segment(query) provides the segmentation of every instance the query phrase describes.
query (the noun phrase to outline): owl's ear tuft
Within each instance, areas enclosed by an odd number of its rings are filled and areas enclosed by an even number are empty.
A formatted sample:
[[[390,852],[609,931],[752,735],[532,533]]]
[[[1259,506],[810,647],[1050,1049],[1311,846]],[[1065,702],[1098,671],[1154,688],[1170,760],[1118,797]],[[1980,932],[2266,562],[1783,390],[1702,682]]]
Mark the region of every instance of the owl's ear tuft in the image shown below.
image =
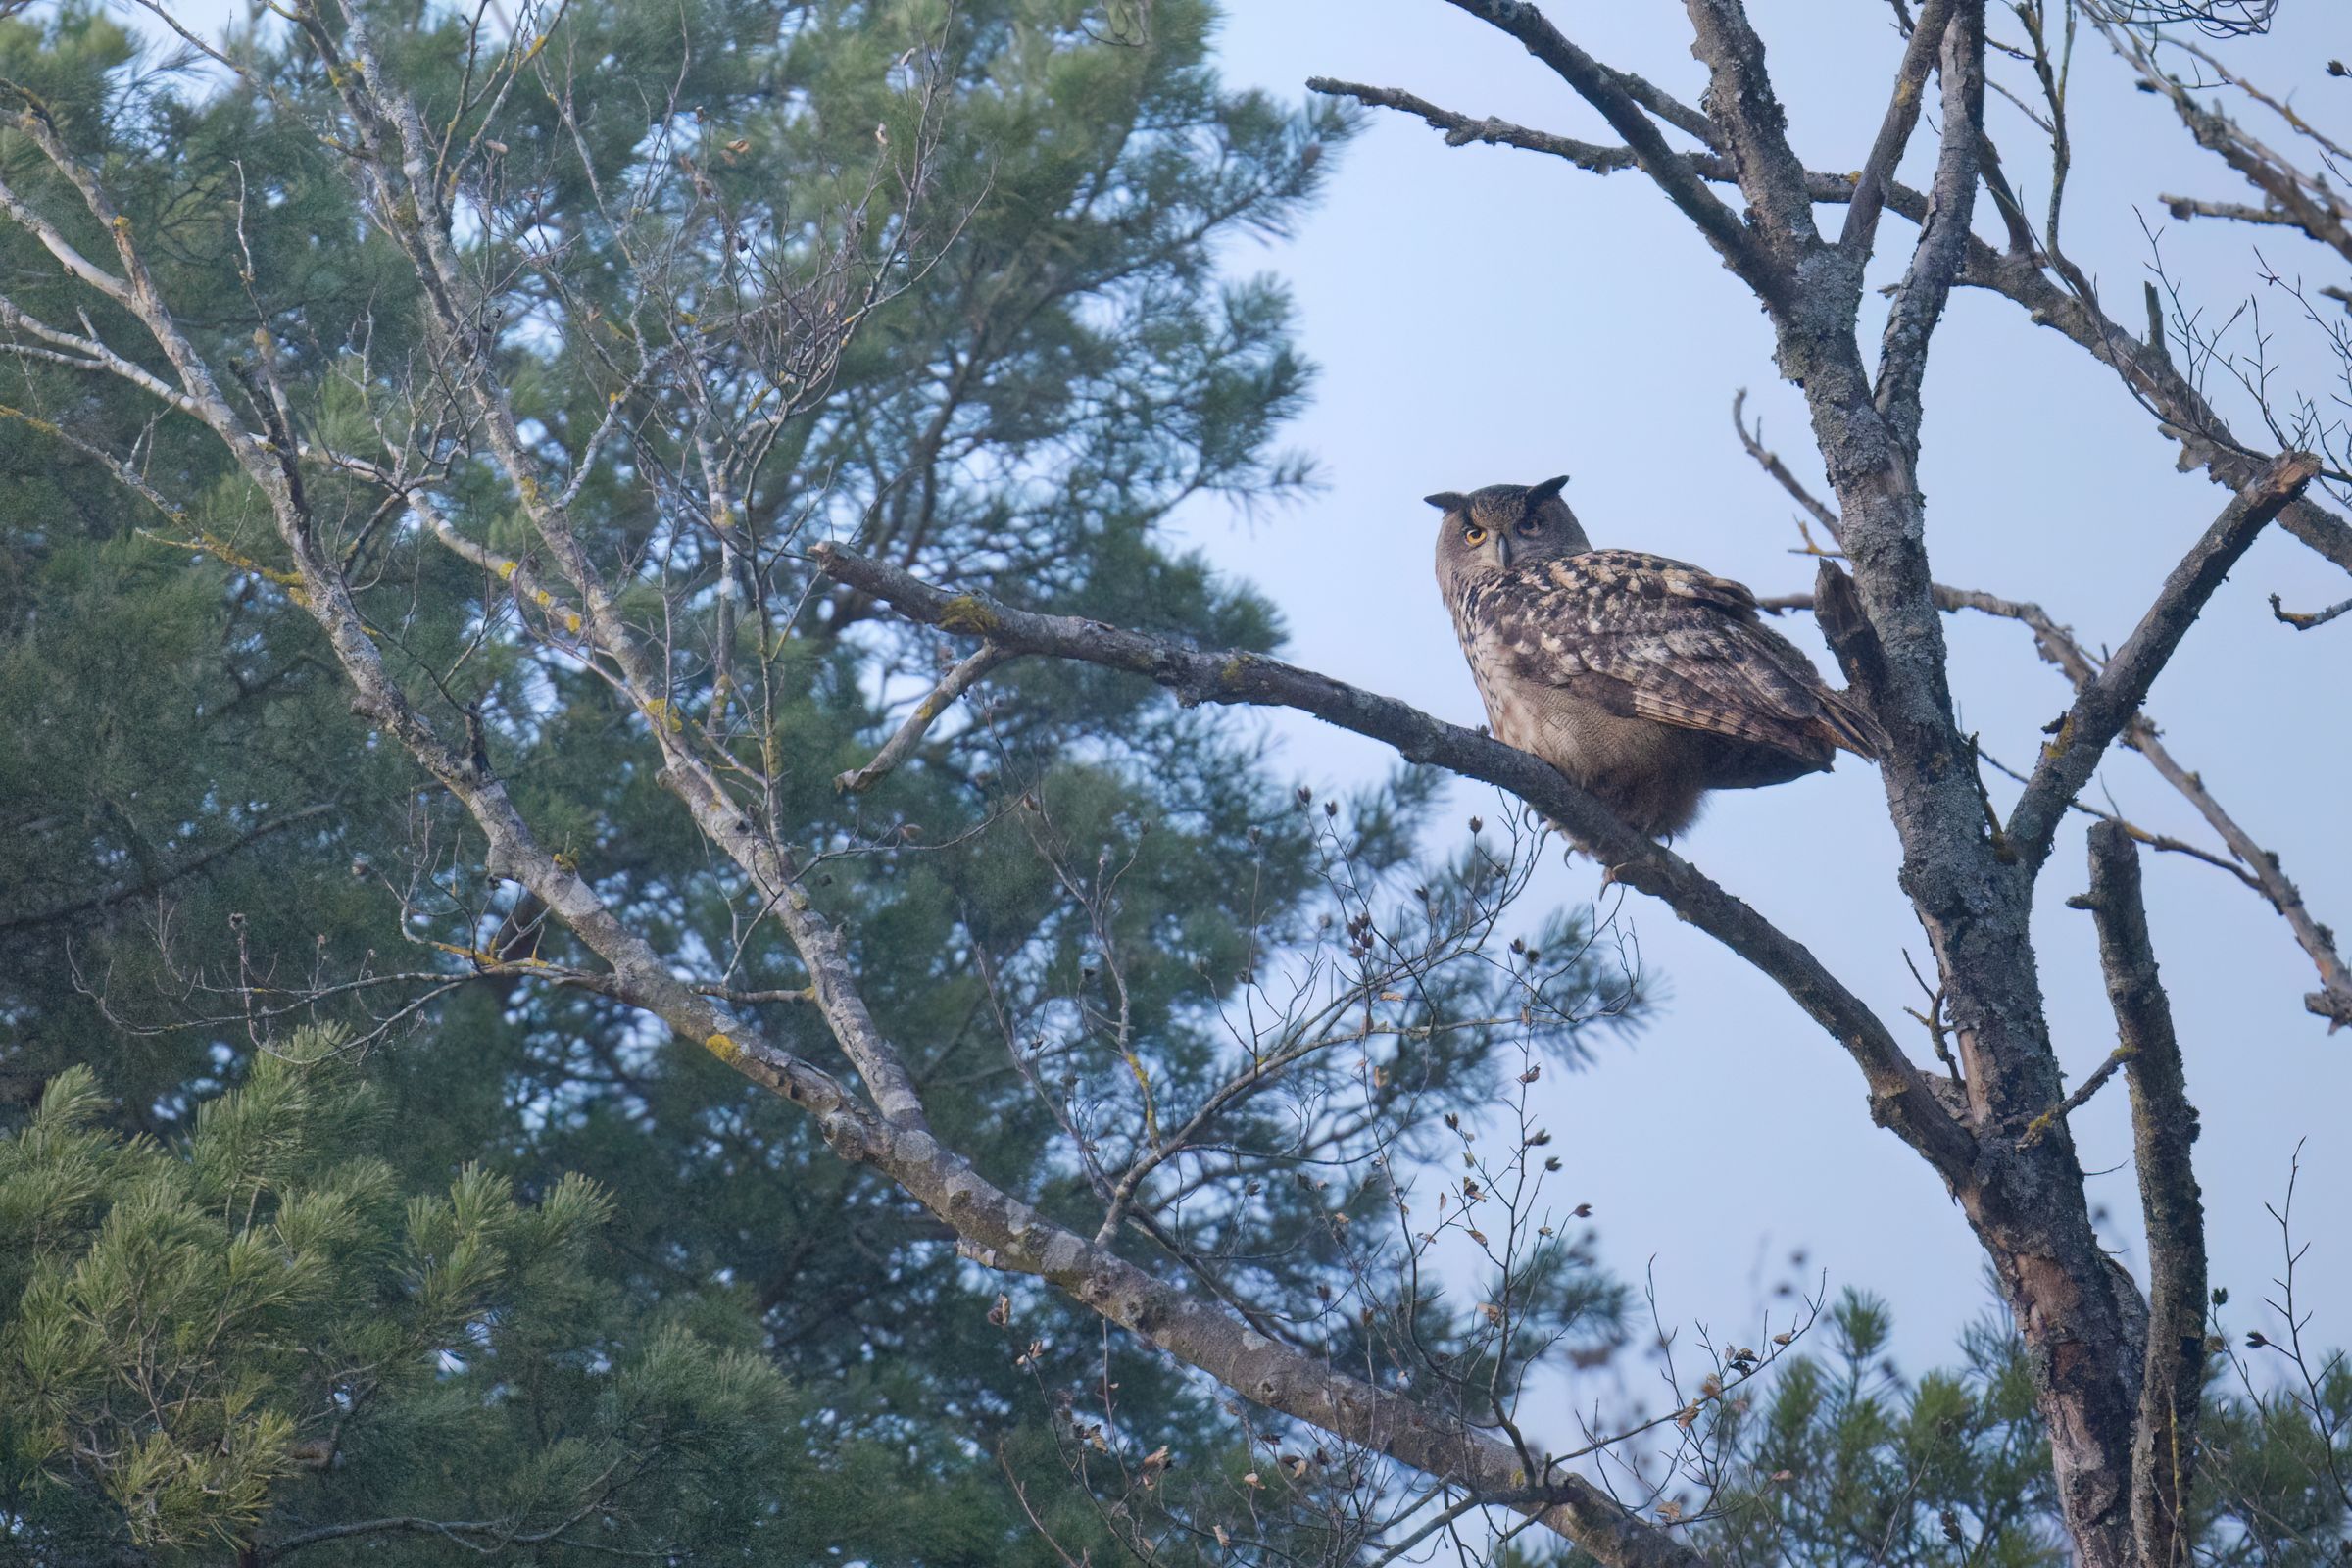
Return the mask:
[[[1427,504],[1446,512],[1467,511],[1470,505],[1469,498],[1461,493],[1444,491],[1431,494],[1423,498]]]
[[[1544,481],[1531,487],[1529,494],[1532,499],[1539,502],[1556,497],[1569,480],[1569,475],[1560,475]]]

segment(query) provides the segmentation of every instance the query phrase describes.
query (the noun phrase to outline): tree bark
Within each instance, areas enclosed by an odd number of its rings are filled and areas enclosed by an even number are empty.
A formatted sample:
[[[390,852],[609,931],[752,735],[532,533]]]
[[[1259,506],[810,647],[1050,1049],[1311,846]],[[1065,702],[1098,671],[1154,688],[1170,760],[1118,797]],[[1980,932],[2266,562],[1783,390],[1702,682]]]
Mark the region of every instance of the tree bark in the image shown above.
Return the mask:
[[[2132,1104],[2134,1151],[2149,1253],[2150,1285],[2144,1371],[2132,1457],[2132,1519],[2143,1565],[2164,1568],[2188,1560],[2188,1544],[2181,1533],[2183,1505],[2194,1480],[2199,1414],[2206,1361],[2204,1325],[2207,1275],[2203,1210],[2190,1152],[2200,1127],[2186,1093],[2182,1058],[2146,925],[2137,847],[2120,823],[2100,822],[2089,831],[2090,888],[2086,901],[2096,922],[2105,982],[2118,1026]]]

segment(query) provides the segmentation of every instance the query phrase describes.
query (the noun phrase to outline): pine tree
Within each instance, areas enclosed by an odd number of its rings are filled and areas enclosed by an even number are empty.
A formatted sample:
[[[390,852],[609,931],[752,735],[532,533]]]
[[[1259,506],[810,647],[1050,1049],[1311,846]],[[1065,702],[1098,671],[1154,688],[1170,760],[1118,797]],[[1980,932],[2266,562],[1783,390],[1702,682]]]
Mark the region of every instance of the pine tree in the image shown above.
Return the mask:
[[[941,1527],[956,1516],[897,1445],[834,1431],[829,1397],[783,1377],[739,1313],[635,1300],[597,1260],[608,1244],[612,1200],[590,1182],[564,1177],[527,1200],[511,1180],[469,1163],[440,1190],[411,1190],[380,1153],[401,1136],[387,1101],[319,1031],[254,1057],[243,1086],[201,1103],[188,1136],[170,1145],[109,1131],[94,1074],[79,1065],[59,1075],[0,1154],[0,1545],[8,1561],[278,1562],[284,1559],[466,1562],[486,1551],[561,1563],[621,1551],[696,1561],[805,1562],[842,1544],[893,1559],[955,1554]]]
[[[1431,867],[1416,846],[1444,792],[1425,769],[1345,802],[1299,797],[1251,738],[1166,704],[1146,681],[1038,662],[993,671],[981,720],[943,732],[870,791],[838,792],[935,671],[933,643],[839,595],[764,643],[714,589],[726,553],[683,484],[698,459],[669,405],[631,408],[609,345],[645,330],[678,353],[756,267],[790,270],[862,199],[877,144],[928,145],[924,215],[939,235],[824,373],[824,396],[778,428],[734,524],[770,535],[829,517],[894,555],[1044,609],[1086,607],[1216,645],[1270,650],[1281,636],[1272,607],[1167,546],[1167,514],[1207,491],[1279,503],[1311,477],[1278,435],[1310,384],[1278,284],[1217,273],[1231,238],[1281,230],[1311,197],[1349,122],[1222,88],[1207,63],[1210,6],[1155,5],[1147,35],[1096,35],[1097,17],[1059,0],[929,7],[572,6],[546,57],[597,77],[567,122],[556,93],[516,92],[499,125],[485,267],[511,280],[526,233],[560,261],[521,292],[583,329],[550,336],[480,320],[523,424],[559,446],[627,411],[574,501],[597,542],[696,583],[684,708],[744,702],[709,649],[770,662],[774,743],[796,761],[774,810],[855,925],[868,1001],[887,1029],[925,1045],[941,1136],[1072,1218],[1097,1200],[1066,1152],[1073,1126],[1124,1127],[1142,1098],[1201,1076],[1227,1043],[1214,1009],[1284,954],[1333,941],[1339,888],[1402,905],[1400,934],[1475,918],[1480,855]],[[1111,1533],[1067,1473],[1075,1421],[1062,1393],[1104,1378],[1101,1343],[1063,1302],[1022,1293],[1002,1323],[936,1222],[872,1175],[835,1160],[797,1110],[661,1038],[611,997],[476,964],[578,956],[568,937],[484,871],[463,817],[354,716],[247,483],[187,419],[153,420],[132,388],[26,358],[0,444],[8,665],[0,790],[11,804],[0,1065],[20,1115],[74,1063],[95,1068],[108,1129],[168,1141],[193,1135],[210,1096],[250,1091],[290,1026],[331,1020],[399,1131],[375,1147],[401,1192],[435,1191],[466,1167],[543,1195],[585,1172],[612,1207],[580,1268],[632,1311],[765,1353],[796,1389],[821,1390],[822,1439],[795,1428],[806,1464],[890,1453],[825,1490],[832,1549],[930,1561],[1048,1557],[1026,1509],[1066,1544]],[[267,88],[143,73],[138,41],[100,15],[69,10],[0,24],[0,61],[117,192],[135,234],[168,233],[161,285],[254,408],[278,375],[301,442],[366,450],[389,416],[368,368],[428,354],[414,278],[314,130],[338,89],[300,41],[257,32],[231,51]],[[662,793],[641,717],[583,666],[536,656],[541,604],[438,546],[367,485],[327,471],[311,479],[405,684],[464,730],[615,909],[682,952],[723,956],[779,1039],[829,1056],[821,1024],[788,995],[796,963]],[[1203,1248],[1272,1230],[1233,1263],[1233,1286],[1311,1318],[1350,1267],[1313,1180],[1257,1183],[1252,1212],[1200,1218]],[[1426,1121],[1488,1102],[1505,1080],[1481,1028],[1432,1028],[1375,1093],[1381,1117]],[[1235,1440],[1218,1402],[1159,1358],[1118,1347],[1108,1377],[1189,1463],[1223,1464]],[[371,1465],[376,1512],[503,1519],[520,1505],[457,1486],[514,1466],[471,1458],[400,1486]],[[420,12],[391,51],[436,118],[465,91],[466,23]],[[459,464],[437,489],[464,533],[527,562],[527,525],[494,475]],[[1587,1254],[1553,1251],[1540,1309],[1605,1341],[1613,1319]],[[1236,1140],[1282,1144],[1299,1107],[1359,1076],[1334,1061],[1234,1118]],[[1081,1071],[1102,1035],[1055,1022],[1102,1008],[1114,965],[1135,1070]],[[1426,977],[1431,1019],[1492,1014],[1500,972]],[[20,131],[0,131],[0,167],[17,189],[71,199]],[[682,234],[666,295],[598,258]],[[655,192],[631,228],[601,217],[589,175]],[[74,319],[73,284],[31,265],[22,308]],[[711,377],[735,419],[758,418],[760,386]],[[165,507],[144,505],[105,455],[129,451]],[[1565,964],[1564,991],[1616,984],[1598,957]],[[906,92],[911,38],[945,107]],[[98,331],[127,346],[136,326],[101,305]],[[1430,1321],[1432,1344],[1474,1340],[1476,1324]],[[1116,903],[1077,894],[1115,863]],[[285,1541],[299,1520],[270,1514],[258,1541]],[[1529,935],[1574,956],[1565,924]]]

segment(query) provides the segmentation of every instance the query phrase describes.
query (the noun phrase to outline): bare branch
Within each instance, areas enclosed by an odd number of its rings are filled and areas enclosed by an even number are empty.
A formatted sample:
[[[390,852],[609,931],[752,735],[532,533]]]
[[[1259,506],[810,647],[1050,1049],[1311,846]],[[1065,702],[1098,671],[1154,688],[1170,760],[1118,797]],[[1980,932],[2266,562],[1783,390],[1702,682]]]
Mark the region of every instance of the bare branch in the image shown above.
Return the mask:
[[[2012,813],[2006,833],[2025,864],[2035,867],[2045,858],[2066,802],[2089,779],[2108,744],[2122,731],[2207,601],[2264,526],[2296,498],[2319,470],[2319,461],[2307,454],[2291,454],[2276,460],[2264,475],[2241,490],[2171,574],[2131,637],[2078,697]]]
[[[1942,35],[1940,68],[1944,123],[1937,164],[1918,242],[1885,328],[1875,398],[1908,451],[1916,453],[1920,421],[1919,399],[1930,336],[1944,308],[1971,237],[1969,229],[1979,178],[1984,111],[1984,0],[1958,0]]]
[[[860,767],[838,774],[833,783],[838,791],[860,795],[894,770],[911,755],[940,715],[984,676],[1006,661],[1009,654],[985,642],[981,648],[956,664],[930,693],[923,698],[874,758]]]
[[[2270,601],[2275,618],[2299,630],[2315,629],[2352,611],[2352,599],[2348,599],[2315,612],[2299,612],[2283,610],[2280,596],[2272,594]]]
[[[1787,270],[1733,210],[1709,189],[1706,179],[1688,158],[1669,147],[1648,111],[1628,90],[1626,79],[1570,42],[1529,0],[1448,0],[1452,4],[1513,37],[1596,109],[1626,142],[1637,164],[1700,230],[1735,271],[1766,300],[1785,299],[1789,285]]]
[[[1250,652],[1211,652],[1095,621],[1017,611],[976,593],[952,594],[892,565],[821,544],[811,553],[826,575],[885,601],[912,620],[981,635],[1008,650],[1081,661],[1141,674],[1173,691],[1181,702],[1290,707],[1392,746],[1410,761],[1436,763],[1505,789],[1559,823],[1620,882],[1660,899],[1770,976],[1855,1057],[1869,1087],[1874,1118],[1893,1128],[1941,1170],[1966,1161],[1968,1141],[1882,1022],[1804,948],[1673,852],[1640,837],[1590,796],[1539,760],[1486,736],[1440,721],[1406,705]]]
[[[2133,1050],[2128,1045],[2115,1049],[2085,1080],[2062,1102],[2030,1122],[2017,1143],[2021,1150],[2032,1148],[2089,1101],[2131,1058]]]
[[[1941,46],[1951,13],[1951,0],[1928,0],[1915,24],[1900,62],[1886,111],[1859,178],[1838,243],[1856,264],[1871,253],[1879,218],[1885,204],[1886,187],[1909,143],[1919,116],[1927,75]]]
[[[1822,502],[1788,468],[1779,456],[1763,446],[1761,418],[1752,433],[1742,417],[1746,390],[1742,387],[1735,395],[1732,410],[1736,429],[1746,453],[1820,523],[1835,543],[1842,544],[1840,520],[1836,511]]]
[[[1412,115],[1445,133],[1446,145],[1457,147],[1476,143],[1516,147],[1559,157],[1592,172],[1605,173],[1639,166],[1631,148],[1594,143],[1529,128],[1492,117],[1475,118],[1442,108],[1401,89],[1385,88],[1319,76],[1306,78],[1307,90],[1321,94],[1349,98],[1368,107],[1385,108]]]
[[[216,860],[238,853],[285,829],[333,811],[333,803],[319,803],[269,819],[228,842],[209,848],[169,868],[161,867],[137,881],[71,903],[0,920],[0,933],[52,923],[156,892],[169,885],[191,876]]]
[[[2266,898],[2280,914],[2321,974],[2322,990],[2305,995],[2306,1010],[2329,1021],[2329,1031],[2352,1024],[2352,971],[2340,956],[2331,930],[2313,918],[2296,885],[2284,874],[2278,857],[2265,849],[2223,808],[2199,775],[2179,763],[2163,746],[2152,724],[2139,715],[2126,732],[2125,742],[2140,752],[2169,783],[2190,802],[2251,873]]]

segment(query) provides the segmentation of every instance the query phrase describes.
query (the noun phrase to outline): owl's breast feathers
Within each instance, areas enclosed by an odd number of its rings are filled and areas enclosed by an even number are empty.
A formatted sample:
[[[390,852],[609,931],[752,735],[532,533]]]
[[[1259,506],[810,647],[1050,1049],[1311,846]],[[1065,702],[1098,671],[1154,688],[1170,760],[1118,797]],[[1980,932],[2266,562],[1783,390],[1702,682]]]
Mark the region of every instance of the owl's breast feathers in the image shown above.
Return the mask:
[[[1805,654],[1761,622],[1749,589],[1680,562],[1642,552],[1609,549],[1540,562],[1463,583],[1451,599],[1457,633],[1479,666],[1516,682],[1551,686],[1611,712],[1766,747],[1824,770],[1838,748],[1874,760],[1885,747],[1878,725],[1846,693],[1825,687]],[[1479,679],[1493,718],[1501,717],[1484,669]]]

